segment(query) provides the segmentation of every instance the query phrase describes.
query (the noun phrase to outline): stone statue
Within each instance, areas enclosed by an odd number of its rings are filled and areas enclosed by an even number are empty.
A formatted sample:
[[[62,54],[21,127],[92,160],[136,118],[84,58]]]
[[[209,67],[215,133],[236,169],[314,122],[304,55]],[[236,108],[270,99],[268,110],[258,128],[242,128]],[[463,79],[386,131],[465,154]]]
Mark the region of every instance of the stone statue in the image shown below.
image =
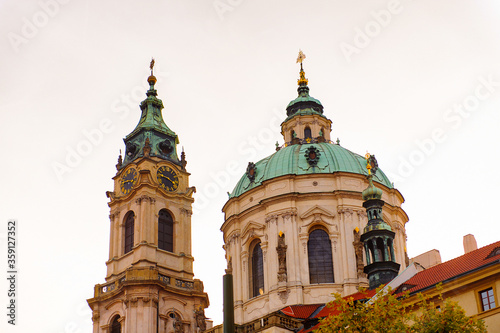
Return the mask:
[[[179,319],[177,315],[174,315],[173,323],[174,331],[176,333],[183,333],[183,324],[181,320]]]
[[[206,330],[206,319],[204,311],[204,310],[201,306],[196,310],[195,311],[195,317],[197,325],[200,330],[200,332],[202,332]]]
[[[354,237],[353,246],[354,246],[356,258],[356,265],[358,278],[361,277],[365,277],[366,275],[364,272],[363,251],[363,244],[360,240],[360,236],[359,229],[357,228],[353,230]]]
[[[278,245],[276,248],[278,255],[279,266],[278,275],[278,282],[286,282],[287,280],[287,276],[286,255],[287,245],[285,245],[285,235],[284,233],[280,231],[278,238]]]
[[[230,255],[229,258],[229,259],[227,263],[227,269],[225,270],[226,274],[232,274],[232,259]]]

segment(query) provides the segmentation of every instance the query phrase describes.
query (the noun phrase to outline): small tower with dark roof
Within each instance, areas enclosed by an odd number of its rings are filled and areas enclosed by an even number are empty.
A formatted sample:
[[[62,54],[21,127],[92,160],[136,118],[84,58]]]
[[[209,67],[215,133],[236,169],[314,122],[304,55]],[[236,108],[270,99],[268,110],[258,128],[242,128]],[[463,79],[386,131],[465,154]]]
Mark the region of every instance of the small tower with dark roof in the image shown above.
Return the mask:
[[[367,266],[365,266],[364,271],[368,276],[369,284],[369,289],[374,289],[378,287],[382,284],[386,284],[398,275],[400,264],[395,262],[394,247],[394,240],[395,234],[387,223],[383,220],[382,209],[384,202],[382,199],[382,190],[374,186],[372,179],[378,167],[374,155],[366,154],[369,186],[362,192],[363,201],[363,206],[366,210],[368,218],[368,222],[360,239],[364,244],[366,255]]]

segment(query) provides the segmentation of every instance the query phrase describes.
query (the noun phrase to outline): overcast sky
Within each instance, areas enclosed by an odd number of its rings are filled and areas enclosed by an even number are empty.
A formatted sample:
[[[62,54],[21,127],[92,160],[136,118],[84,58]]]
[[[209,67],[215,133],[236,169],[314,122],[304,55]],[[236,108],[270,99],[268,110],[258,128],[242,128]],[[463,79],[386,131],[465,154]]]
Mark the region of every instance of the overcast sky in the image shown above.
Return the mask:
[[[285,107],[297,94],[298,66],[295,62],[299,48],[307,55],[304,65],[312,96],[323,102],[325,115],[333,121],[332,138],[339,138],[342,146],[362,155],[369,151],[406,199],[408,250],[410,257],[437,248],[445,261],[463,253],[462,236],[473,233],[480,247],[498,240],[500,225],[498,216],[500,117],[500,4],[494,0],[294,1],[193,0],[175,1],[88,1],[50,0],[30,1],[0,0],[0,130],[2,141],[0,173],[3,177],[0,194],[0,268],[6,274],[6,227],[10,217],[18,220],[18,327],[9,326],[2,311],[0,329],[9,332],[91,332],[92,321],[86,299],[92,297],[94,284],[104,282],[109,239],[109,210],[105,194],[111,187],[119,150],[124,148],[122,139],[135,128],[140,116],[139,102],[144,99],[150,59],[155,56],[158,93],[164,104],[163,116],[168,126],[177,133],[186,152],[191,184],[197,187],[197,205],[192,220],[195,277],[203,281],[212,303],[206,314],[218,324],[222,322],[222,280],[225,264],[220,227],[223,222],[221,208],[250,161],[255,162],[275,152],[275,142],[284,143],[278,126],[285,117]],[[3,277],[0,281],[0,304],[4,310],[7,303],[7,281]],[[89,140],[89,133],[102,133]]]

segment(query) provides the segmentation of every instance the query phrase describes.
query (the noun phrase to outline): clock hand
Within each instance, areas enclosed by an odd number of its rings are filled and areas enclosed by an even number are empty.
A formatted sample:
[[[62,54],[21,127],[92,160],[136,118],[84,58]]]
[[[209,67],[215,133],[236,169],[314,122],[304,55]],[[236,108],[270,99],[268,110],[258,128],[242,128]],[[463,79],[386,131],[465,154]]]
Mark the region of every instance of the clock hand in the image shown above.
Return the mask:
[[[168,180],[173,183],[173,182],[168,176],[164,175],[162,175],[162,177],[167,179]]]

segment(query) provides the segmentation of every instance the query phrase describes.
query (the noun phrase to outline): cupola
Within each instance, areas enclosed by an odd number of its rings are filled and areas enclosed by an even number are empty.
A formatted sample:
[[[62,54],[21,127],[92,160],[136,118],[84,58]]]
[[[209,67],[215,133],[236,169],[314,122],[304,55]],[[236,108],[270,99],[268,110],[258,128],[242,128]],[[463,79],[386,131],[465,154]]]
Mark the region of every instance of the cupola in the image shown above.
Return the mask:
[[[320,101],[314,98],[309,95],[308,79],[305,77],[305,73],[303,67],[303,61],[306,57],[302,51],[299,51],[299,55],[296,62],[300,64],[300,69],[298,83],[298,97],[291,101],[286,108],[287,117],[281,125],[282,129],[282,133],[286,146],[297,144],[328,142],[330,141],[331,121],[323,115],[323,106]]]

